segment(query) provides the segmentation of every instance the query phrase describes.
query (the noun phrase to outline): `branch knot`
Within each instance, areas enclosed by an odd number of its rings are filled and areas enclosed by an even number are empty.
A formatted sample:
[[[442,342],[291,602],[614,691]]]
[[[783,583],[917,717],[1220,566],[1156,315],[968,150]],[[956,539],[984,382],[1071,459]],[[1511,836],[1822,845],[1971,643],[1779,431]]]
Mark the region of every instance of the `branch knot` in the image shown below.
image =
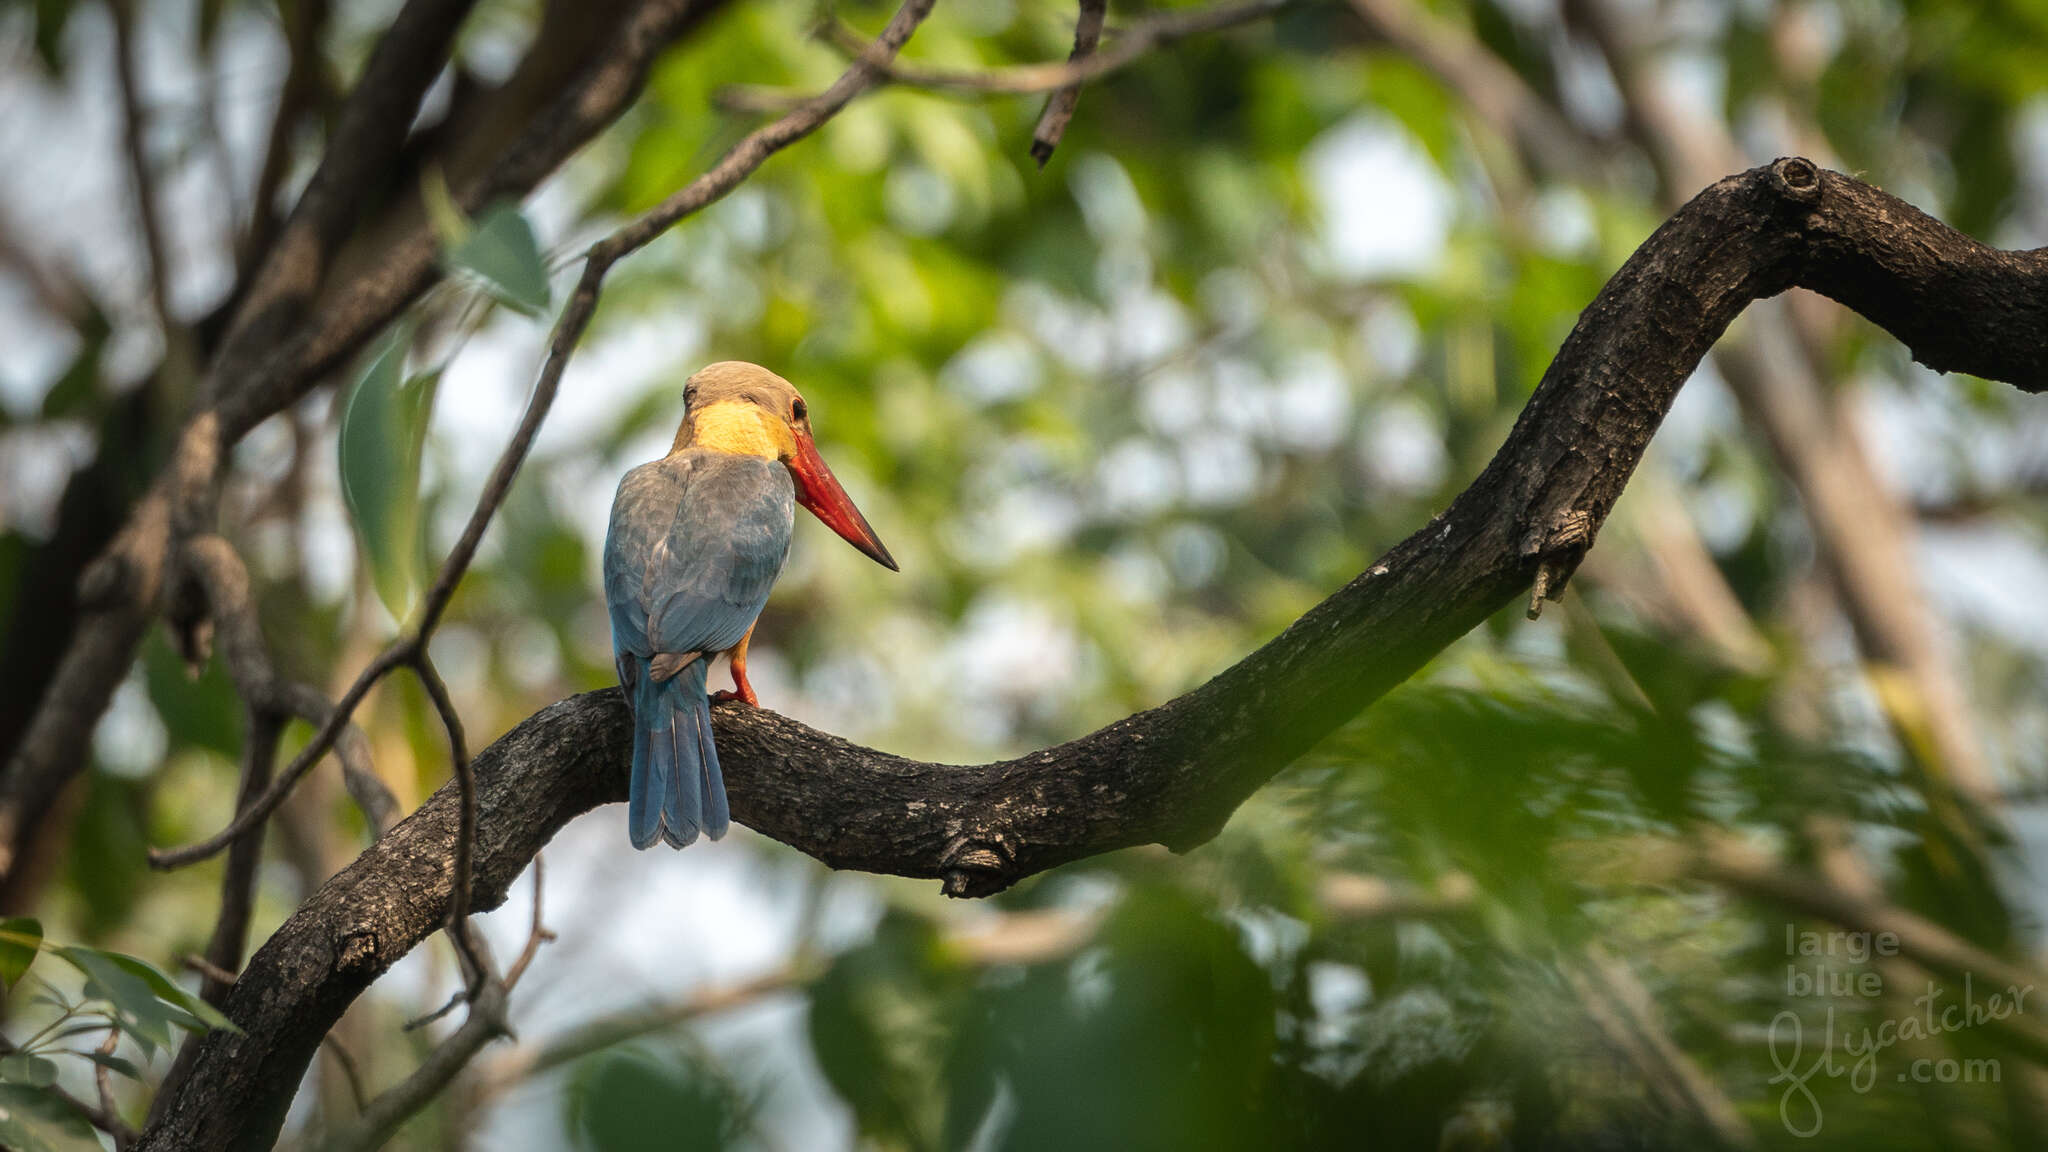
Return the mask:
[[[1769,166],[1770,180],[1774,190],[1782,196],[1801,203],[1810,204],[1818,199],[1821,191],[1820,169],[1814,162],[1803,157],[1782,157]]]
[[[342,972],[375,967],[378,948],[377,933],[373,928],[355,927],[347,931],[342,937],[336,950],[335,969]]]
[[[1552,514],[1542,526],[1533,529],[1525,536],[1522,547],[1522,556],[1539,558],[1526,615],[1531,621],[1539,618],[1543,600],[1560,600],[1566,583],[1592,543],[1596,526],[1594,515],[1585,509],[1563,509]]]
[[[1014,853],[1003,834],[997,833],[985,838],[971,838],[964,834],[954,837],[941,863],[944,895],[956,898],[977,898],[995,894],[1010,886],[1013,880]]]

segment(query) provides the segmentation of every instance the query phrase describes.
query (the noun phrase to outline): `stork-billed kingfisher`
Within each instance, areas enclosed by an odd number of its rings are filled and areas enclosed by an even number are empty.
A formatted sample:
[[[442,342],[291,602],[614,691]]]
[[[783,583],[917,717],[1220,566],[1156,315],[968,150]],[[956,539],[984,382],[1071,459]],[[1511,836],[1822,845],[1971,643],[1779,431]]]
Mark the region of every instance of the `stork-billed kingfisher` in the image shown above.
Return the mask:
[[[631,842],[642,850],[661,840],[681,849],[703,832],[715,840],[725,833],[731,819],[714,744],[705,680],[713,657],[730,651],[735,690],[717,697],[759,704],[746,675],[747,642],[787,556],[796,503],[802,505],[856,548],[893,571],[897,564],[820,456],[813,441],[806,402],[788,381],[755,364],[728,360],[705,367],[686,382],[684,415],[668,455],[627,472],[615,497],[602,561],[618,676],[633,713],[635,729],[629,812]]]

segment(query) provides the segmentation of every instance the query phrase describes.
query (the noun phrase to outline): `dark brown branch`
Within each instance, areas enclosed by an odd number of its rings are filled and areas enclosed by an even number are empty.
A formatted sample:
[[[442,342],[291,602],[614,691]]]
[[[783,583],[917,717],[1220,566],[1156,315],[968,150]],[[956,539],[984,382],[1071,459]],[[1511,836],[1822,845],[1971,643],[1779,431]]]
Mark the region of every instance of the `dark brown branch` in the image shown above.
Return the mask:
[[[584,37],[560,37],[534,48],[540,54],[565,43],[588,46],[588,55],[569,70],[576,78],[566,89],[545,86],[566,69],[558,62],[521,71],[479,115],[486,122],[442,165],[459,205],[472,213],[498,200],[521,198],[631,105],[656,57],[721,9],[726,0],[642,0],[612,39],[588,43]],[[323,293],[312,328],[252,375],[245,388],[223,401],[223,435],[236,439],[265,418],[297,401],[327,374],[339,368],[436,278],[440,241],[414,200],[404,220],[386,224],[336,260],[354,272]],[[498,142],[496,150],[481,149],[478,139]]]
[[[1996,252],[1857,181],[1793,158],[1724,179],[1698,195],[1646,240],[1586,310],[1494,459],[1448,510],[1239,664],[1189,694],[1060,746],[991,765],[924,764],[858,746],[773,713],[728,703],[713,710],[734,818],[837,867],[941,880],[950,895],[985,895],[1061,863],[1152,841],[1184,851],[1211,838],[1247,794],[1487,616],[1516,600],[1544,565],[1562,582],[1619,495],[1679,388],[1729,323],[1748,303],[1801,284],[1826,287],[1878,319],[1919,304],[1905,332],[1948,331],[1942,346],[1975,341],[1977,369],[2035,392],[2048,387],[2037,350],[2048,340],[2048,316],[2018,306],[1996,310],[1997,331],[1961,297],[1941,297],[1931,286],[1966,279],[2036,299],[2048,252]],[[226,1003],[247,1036],[205,1036],[189,1083],[144,1139],[150,1149],[241,1149],[266,1145],[321,1037],[358,993],[446,918],[461,802],[447,785],[305,904],[252,958]],[[538,713],[478,755],[473,907],[492,908],[533,855],[571,817],[625,797],[631,719],[616,690],[573,697]],[[1915,956],[1936,971],[1983,957]],[[1850,284],[1843,261],[1866,277]]]
[[[451,770],[458,789],[459,803],[458,833],[455,847],[447,931],[464,966],[464,981],[473,998],[486,980],[488,969],[469,920],[469,894],[476,813],[475,783],[463,726],[446,687],[423,642],[410,662],[441,721],[450,746]]]
[[[248,926],[254,903],[265,828],[258,823],[237,839],[229,850],[222,880],[220,911],[203,960],[216,972],[231,973],[241,966],[247,944]],[[270,779],[283,729],[283,718],[264,708],[248,707],[242,754],[242,777],[236,807],[247,806]],[[202,986],[202,998],[218,1006],[233,982],[208,973]]]
[[[1063,136],[1077,106],[1081,88],[1078,83],[1060,89],[1049,98],[1034,131],[1030,154],[1041,169],[1048,162]],[[1107,11],[1107,0],[1079,0],[1074,46],[1069,58],[1069,64],[1082,59],[1093,53],[1100,38]]]

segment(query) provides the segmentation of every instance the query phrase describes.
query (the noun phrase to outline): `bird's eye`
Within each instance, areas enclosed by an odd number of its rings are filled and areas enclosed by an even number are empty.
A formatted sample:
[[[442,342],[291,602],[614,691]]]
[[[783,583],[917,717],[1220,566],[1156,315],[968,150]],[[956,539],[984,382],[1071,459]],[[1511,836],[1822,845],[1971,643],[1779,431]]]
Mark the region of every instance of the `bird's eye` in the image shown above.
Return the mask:
[[[801,421],[807,418],[807,404],[799,397],[792,402],[791,411],[791,421]]]

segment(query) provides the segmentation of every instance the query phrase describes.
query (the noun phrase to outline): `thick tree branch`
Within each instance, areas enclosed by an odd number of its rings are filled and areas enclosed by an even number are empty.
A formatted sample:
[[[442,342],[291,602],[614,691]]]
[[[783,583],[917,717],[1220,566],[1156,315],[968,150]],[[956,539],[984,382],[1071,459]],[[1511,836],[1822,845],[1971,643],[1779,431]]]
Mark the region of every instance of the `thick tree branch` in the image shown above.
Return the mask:
[[[2010,305],[1987,314],[1937,288],[1963,279],[2038,299],[2048,253],[1993,251],[1860,181],[1791,158],[1719,181],[1686,205],[1644,243],[1586,310],[1494,460],[1449,509],[1245,660],[1189,694],[1060,746],[991,765],[924,764],[861,747],[767,711],[726,703],[713,710],[734,818],[837,867],[943,880],[950,895],[986,895],[1060,863],[1151,841],[1184,850],[1208,840],[1250,791],[1486,617],[1515,600],[1544,566],[1562,583],[1623,488],[1678,389],[1729,323],[1748,303],[1802,283],[1831,291],[1876,319],[1897,321],[1918,355],[1929,331],[1942,333],[1929,356],[1970,343],[1972,369],[2035,392],[2048,388],[2039,349],[2048,339],[2044,310]],[[445,921],[461,803],[449,784],[307,902],[250,961],[225,1006],[247,1034],[203,1037],[190,1081],[143,1140],[148,1149],[237,1149],[264,1146],[326,1031],[369,982]],[[631,718],[615,689],[571,698],[538,713],[478,755],[473,908],[493,908],[538,849],[571,817],[626,796]],[[1916,956],[1939,971],[1983,957]]]

